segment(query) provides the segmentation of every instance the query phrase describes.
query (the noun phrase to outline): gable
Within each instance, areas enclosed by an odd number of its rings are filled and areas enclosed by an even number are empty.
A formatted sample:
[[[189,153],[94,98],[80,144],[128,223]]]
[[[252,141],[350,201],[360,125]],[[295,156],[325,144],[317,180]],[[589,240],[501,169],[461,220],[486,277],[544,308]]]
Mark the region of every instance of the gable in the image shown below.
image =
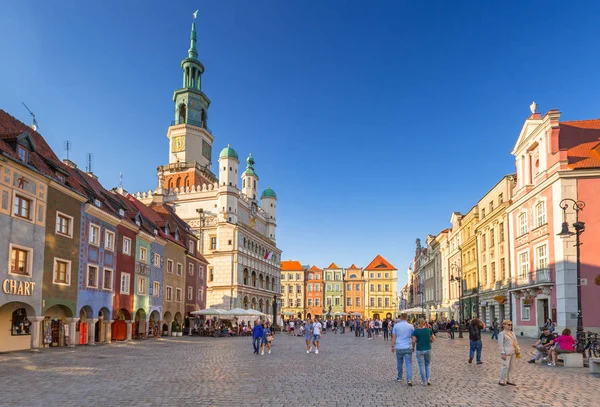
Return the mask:
[[[379,255],[364,269],[367,270],[396,270],[396,268],[390,263],[380,255]]]

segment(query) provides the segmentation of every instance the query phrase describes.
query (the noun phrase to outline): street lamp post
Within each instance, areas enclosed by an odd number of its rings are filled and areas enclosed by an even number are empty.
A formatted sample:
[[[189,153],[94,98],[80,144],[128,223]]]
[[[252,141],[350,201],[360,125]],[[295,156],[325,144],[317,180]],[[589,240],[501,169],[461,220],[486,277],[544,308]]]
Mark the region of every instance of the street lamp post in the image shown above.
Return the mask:
[[[452,273],[450,281],[455,281],[459,283],[459,306],[460,304],[459,313],[459,338],[463,338],[462,331],[463,309],[462,296],[463,298],[463,281],[460,267],[456,264],[452,264],[450,268]],[[456,270],[457,274],[455,277],[453,270]]]
[[[584,222],[579,221],[579,212],[584,209],[585,205],[584,201],[577,201],[569,198],[565,198],[560,202],[559,206],[563,211],[563,218],[562,229],[558,236],[565,238],[576,235],[576,261],[577,283],[577,305],[578,309],[577,322],[577,334],[578,342],[580,342],[584,334],[583,322],[582,318],[581,289],[580,253],[580,236],[585,230],[585,226]],[[572,225],[575,231],[576,232],[572,232],[569,227],[569,224],[566,220],[566,213],[570,206],[575,212],[575,221]]]

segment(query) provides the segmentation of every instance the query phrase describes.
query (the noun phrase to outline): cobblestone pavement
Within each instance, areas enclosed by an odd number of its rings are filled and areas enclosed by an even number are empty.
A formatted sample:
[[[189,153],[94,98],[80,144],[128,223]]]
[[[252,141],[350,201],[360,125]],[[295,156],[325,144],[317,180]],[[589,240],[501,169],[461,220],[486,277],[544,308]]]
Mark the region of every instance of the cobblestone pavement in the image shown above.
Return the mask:
[[[395,358],[387,341],[328,333],[323,337],[321,354],[306,354],[302,338],[281,334],[276,336],[271,355],[253,356],[251,338],[171,338],[105,345],[45,350],[38,353],[20,352],[0,355],[0,406],[130,406],[245,405],[268,406],[284,405],[371,406],[413,405],[435,406],[598,406],[599,376],[590,375],[587,368],[576,369],[527,364],[528,351],[518,360],[515,379],[517,387],[502,387],[497,385],[500,362],[494,342],[486,334],[483,347],[483,365],[468,364],[468,339],[447,340],[442,336],[433,346],[432,387],[421,386],[416,359],[413,365],[413,388],[396,381]],[[521,346],[524,351],[532,340],[521,338]]]

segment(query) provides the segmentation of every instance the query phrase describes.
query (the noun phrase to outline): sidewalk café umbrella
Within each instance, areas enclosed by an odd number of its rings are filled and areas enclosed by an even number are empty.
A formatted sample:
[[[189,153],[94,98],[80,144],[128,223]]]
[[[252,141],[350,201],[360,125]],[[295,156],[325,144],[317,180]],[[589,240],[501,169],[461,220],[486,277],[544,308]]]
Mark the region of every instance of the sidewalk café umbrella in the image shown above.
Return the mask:
[[[189,314],[194,315],[204,315],[211,316],[209,315],[218,316],[222,315],[228,311],[226,311],[222,309],[212,308],[209,308],[197,311],[193,311]]]
[[[253,313],[248,312],[251,310],[247,310],[240,308],[235,308],[225,312],[227,315],[240,316],[245,316],[256,315]]]
[[[401,313],[412,314],[423,314],[424,312],[423,308],[417,307],[408,309],[405,310],[401,310]]]
[[[347,313],[343,312],[338,312],[334,314],[336,315],[343,316],[347,315]]]
[[[361,316],[364,314],[357,312],[353,312],[347,315],[354,316]]]
[[[295,313],[290,311],[286,311],[281,314],[288,316],[292,316],[296,314]]]
[[[266,314],[265,314],[260,311],[252,309],[245,310],[246,312],[245,316],[246,315],[251,316],[266,316]]]

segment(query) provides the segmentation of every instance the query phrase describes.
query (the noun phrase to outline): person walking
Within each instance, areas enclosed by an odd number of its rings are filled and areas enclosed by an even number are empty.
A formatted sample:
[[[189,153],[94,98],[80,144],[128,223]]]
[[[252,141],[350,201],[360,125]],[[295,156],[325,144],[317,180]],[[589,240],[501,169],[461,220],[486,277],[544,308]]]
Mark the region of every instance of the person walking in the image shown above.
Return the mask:
[[[493,330],[491,338],[493,341],[494,339],[498,340],[499,327],[499,323],[497,318],[494,318],[494,320],[492,324],[492,328]]]
[[[383,322],[382,325],[384,340],[385,341],[387,341],[389,338],[389,333],[388,329],[390,321],[387,317]]]
[[[450,337],[453,341],[455,334],[454,335],[456,327],[456,322],[453,317],[453,319],[450,322]]]
[[[259,354],[263,333],[263,328],[259,320],[256,320],[253,328],[252,335],[254,351],[254,354]]]
[[[263,332],[261,340],[261,355],[264,355],[265,345],[268,349],[268,354],[271,354],[271,345],[274,338],[274,332],[271,330],[269,322],[265,322],[263,330]]]
[[[312,330],[313,336],[313,340],[312,342],[315,347],[315,354],[319,354],[320,344],[320,338],[323,326],[322,325],[317,316],[316,321],[313,325]]]
[[[407,385],[412,387],[412,335],[414,331],[414,327],[407,322],[408,316],[405,312],[400,315],[400,321],[393,326],[392,333],[392,339],[391,352],[396,354],[397,364],[397,381],[401,383],[403,374],[403,365],[406,364],[406,371]]]
[[[417,323],[418,327],[412,334],[412,342],[414,347],[416,344],[416,357],[418,364],[423,385],[431,385],[431,343],[435,341],[436,338],[431,329],[427,325],[424,319],[419,319]]]
[[[307,318],[305,324],[305,332],[306,352],[307,354],[311,352],[312,351],[311,342],[312,337],[313,333],[313,323],[311,318]]]
[[[470,345],[470,350],[468,363],[472,363],[475,352],[476,352],[476,356],[477,364],[482,364],[481,357],[482,345],[481,334],[481,330],[485,328],[485,324],[481,320],[477,318],[473,318],[470,322],[468,327],[469,331]]]
[[[511,378],[514,368],[515,363],[517,358],[520,358],[520,348],[516,337],[512,329],[513,323],[509,320],[504,320],[502,324],[503,328],[503,331],[499,333],[498,340],[498,346],[502,361],[502,366],[500,372],[500,376],[498,384],[502,386],[510,385],[516,387],[516,383],[511,382]]]

